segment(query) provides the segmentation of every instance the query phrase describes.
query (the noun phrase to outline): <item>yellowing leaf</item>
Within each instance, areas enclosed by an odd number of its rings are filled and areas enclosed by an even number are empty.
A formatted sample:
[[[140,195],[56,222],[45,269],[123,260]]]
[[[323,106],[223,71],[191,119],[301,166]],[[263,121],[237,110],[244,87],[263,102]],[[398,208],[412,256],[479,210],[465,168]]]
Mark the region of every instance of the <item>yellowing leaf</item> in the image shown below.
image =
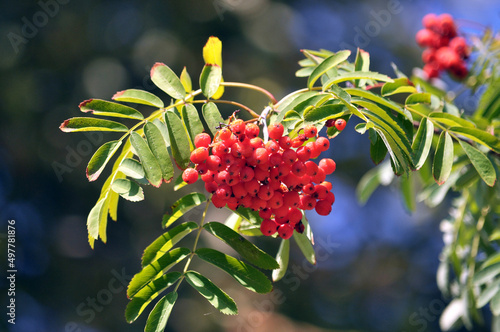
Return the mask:
[[[221,67],[222,67],[222,55],[221,57],[222,49],[222,44],[218,37],[211,36],[203,48],[203,57],[206,65],[207,64],[215,64]]]

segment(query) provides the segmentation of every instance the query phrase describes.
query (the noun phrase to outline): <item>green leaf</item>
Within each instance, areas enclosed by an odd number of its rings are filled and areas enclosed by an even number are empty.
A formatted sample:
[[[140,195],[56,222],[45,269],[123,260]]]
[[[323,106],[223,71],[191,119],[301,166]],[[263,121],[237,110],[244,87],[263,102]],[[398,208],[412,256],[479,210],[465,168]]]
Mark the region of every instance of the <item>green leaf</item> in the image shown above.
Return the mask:
[[[204,229],[230,246],[237,252],[238,252],[243,259],[256,266],[265,269],[274,269],[279,268],[279,266],[275,259],[260,249],[252,243],[227,226],[219,222],[211,222],[204,225]]]
[[[415,168],[418,170],[423,166],[427,159],[430,149],[432,145],[432,141],[434,133],[434,126],[432,122],[428,119],[422,119],[414,140],[412,144],[413,158],[415,164]]]
[[[323,86],[323,90],[327,90],[330,86],[346,81],[357,79],[366,79],[387,82],[394,82],[391,78],[386,75],[381,74],[376,72],[361,72],[355,71],[357,72],[349,72],[343,73],[327,81]]]
[[[237,307],[233,299],[207,278],[197,272],[193,271],[188,271],[185,273],[186,281],[213,305],[217,309],[224,314],[229,315],[236,315],[238,312]]]
[[[399,78],[394,80],[394,82],[385,83],[382,87],[381,91],[381,95],[383,96],[387,96],[400,93],[408,93],[412,94],[417,92],[416,88],[415,88],[407,78]]]
[[[494,316],[499,316],[500,314],[500,292],[497,292],[493,297],[491,300],[490,304],[490,308]]]
[[[151,263],[155,261],[160,257],[166,252],[173,248],[173,246],[179,242],[183,238],[194,230],[198,228],[198,224],[194,222],[187,222],[179,225],[166,232],[159,237],[146,248],[143,253],[141,265],[144,267]]]
[[[112,184],[112,190],[117,193],[125,199],[134,202],[140,201],[144,200],[144,194],[143,190],[137,183],[132,181],[128,179],[115,179]]]
[[[259,215],[257,211],[253,211],[251,208],[238,207],[236,211],[232,211],[250,223],[254,225],[256,225],[260,226],[260,224],[262,220]]]
[[[207,248],[200,248],[195,252],[201,259],[225,271],[243,286],[251,291],[259,293],[269,293],[272,289],[272,285],[269,279],[261,272],[255,268],[239,260],[213,249]]]
[[[416,208],[415,193],[415,187],[412,173],[408,173],[408,176],[404,176],[400,178],[401,184],[401,191],[403,199],[404,204],[408,211],[413,212],[414,212]]]
[[[280,245],[276,258],[276,262],[277,261],[279,265],[279,269],[274,269],[272,273],[272,278],[273,282],[275,282],[283,278],[286,273],[288,266],[289,261],[290,241],[288,240],[282,239]]]
[[[190,162],[190,152],[189,138],[185,130],[181,120],[172,110],[168,110],[165,114],[165,122],[167,126],[169,135],[171,150],[175,161],[177,166],[181,169],[187,168]]]
[[[127,291],[127,296],[131,298],[142,289],[149,283],[161,275],[165,273],[173,266],[188,256],[192,252],[186,248],[176,248],[167,252],[155,261],[150,264],[146,266],[138,273],[134,275],[128,286]]]
[[[189,93],[192,91],[192,81],[190,76],[185,66],[182,71],[180,76],[180,80],[186,92]]]
[[[182,176],[182,172],[176,179],[174,185],[174,191],[176,191],[182,188],[187,185],[188,185],[187,183],[183,181]]]
[[[477,308],[481,308],[490,302],[491,299],[495,296],[499,294],[500,290],[500,278],[498,279],[497,279],[491,283],[482,291],[477,299],[476,306]]]
[[[118,168],[118,171],[120,171],[125,174],[125,175],[134,179],[141,179],[145,178],[145,172],[141,164],[141,163],[134,159],[129,158],[125,158],[121,163]]]
[[[167,323],[173,307],[177,299],[178,295],[176,292],[173,292],[168,294],[159,301],[155,306],[148,317],[145,328],[144,332],[163,332],[165,328]]]
[[[88,216],[87,221],[87,227],[90,238],[91,237],[94,239],[98,239],[99,235],[100,223],[103,214],[108,214],[105,208],[105,204],[108,198],[104,197],[104,198],[100,199],[96,204],[91,210]]]
[[[128,118],[140,120],[144,119],[143,115],[137,110],[128,106],[123,105],[116,103],[103,100],[99,99],[90,99],[80,103],[79,107],[82,112],[98,115],[115,117]]]
[[[222,69],[219,65],[215,64],[206,64],[204,67],[200,76],[200,86],[202,91],[204,95],[208,98],[212,97],[217,91],[220,85],[222,77]]]
[[[495,152],[500,154],[500,140],[496,137],[484,131],[478,129],[472,128],[454,127],[450,127],[449,131],[456,133],[471,139],[476,142],[481,144],[489,148]]]
[[[155,157],[161,170],[163,180],[168,183],[172,180],[174,173],[173,166],[167,148],[166,142],[160,130],[154,123],[150,122],[146,122],[144,127],[144,131],[147,141],[149,147],[151,151]]]
[[[498,275],[500,274],[500,263],[496,263],[483,268],[474,274],[473,279],[473,281],[474,285],[478,286],[487,283]]]
[[[127,322],[130,323],[134,322],[142,313],[149,304],[162,292],[166,289],[171,286],[180,278],[182,274],[180,272],[174,271],[161,276],[149,283],[143,288],[138,292],[136,293],[127,306],[125,312],[125,317]]]
[[[405,101],[405,105],[413,105],[423,103],[431,104],[431,94],[429,93],[413,93],[407,97]]]
[[[307,86],[310,90],[314,85],[314,83],[324,74],[330,69],[335,67],[339,64],[347,59],[350,55],[352,51],[344,50],[345,51],[340,51],[330,56],[322,61],[313,71],[309,77],[308,81]]]
[[[207,201],[205,195],[198,193],[191,193],[186,195],[180,199],[172,205],[172,215],[165,214],[162,223],[163,227],[168,227],[174,222],[181,217],[188,211],[199,205]]]
[[[151,69],[151,79],[153,83],[170,96],[175,99],[184,99],[186,92],[180,80],[174,72],[166,65],[162,63],[157,62]]]
[[[192,141],[194,147],[194,140],[197,134],[202,133],[204,129],[196,108],[193,104],[184,104],[181,110],[182,119],[185,125],[191,139],[191,143]]]
[[[135,89],[130,89],[117,92],[112,98],[114,100],[133,103],[141,104],[160,108],[164,108],[164,103],[160,98],[153,94],[149,92],[143,90]]]
[[[356,56],[354,66],[355,71],[369,71],[370,63],[370,57],[369,53],[363,50],[358,47]],[[357,87],[362,87],[366,85],[366,81],[365,79],[361,79],[361,80],[356,79],[353,84]]]
[[[127,132],[128,128],[124,125],[120,123],[113,121],[102,119],[86,117],[75,117],[65,120],[59,127],[61,131],[66,132],[98,131],[126,132]]]
[[[451,127],[455,126],[459,126],[469,128],[475,128],[474,124],[464,119],[449,113],[437,112],[433,112],[428,115],[428,116],[438,122]]]
[[[99,177],[106,165],[117,150],[118,150],[123,141],[119,140],[117,141],[112,141],[105,143],[101,146],[99,148],[94,154],[91,158],[89,162],[86,170],[86,174],[89,181],[95,181]]]
[[[295,76],[298,77],[308,77],[313,72],[315,68],[311,66],[312,67],[308,67],[302,68],[296,71]]]
[[[486,184],[489,186],[494,186],[496,179],[496,173],[492,163],[482,152],[471,145],[460,140],[459,141],[460,145],[465,152],[469,158],[472,164]]]
[[[145,140],[136,132],[132,132],[130,136],[130,140],[132,145],[142,164],[146,175],[146,178],[153,186],[158,187],[162,184],[162,172],[160,167],[156,158],[153,154]]]
[[[324,122],[329,119],[337,118],[343,115],[348,111],[347,107],[343,104],[329,104],[321,106],[317,107],[314,107],[304,112],[304,120],[309,122],[314,123]]]
[[[203,115],[205,122],[206,122],[209,129],[214,136],[218,130],[216,128],[220,126],[220,123],[224,123],[224,121],[217,107],[213,102],[209,102],[209,103],[203,105],[202,110]]]
[[[293,232],[293,237],[299,248],[303,254],[306,259],[312,264],[315,265],[316,263],[316,258],[313,246],[312,246],[311,242],[306,235],[304,231],[304,233]]]
[[[438,185],[443,184],[448,178],[451,172],[452,167],[453,163],[454,154],[453,147],[453,142],[451,137],[448,132],[444,131],[440,135],[437,147],[435,153],[432,172],[433,172],[433,176]]]
[[[389,108],[401,114],[406,115],[406,114],[401,106],[394,102],[371,92],[363,89],[353,88],[345,88],[344,91],[353,96],[356,96],[364,98],[372,101]]]
[[[374,168],[365,173],[360,180],[357,186],[356,191],[356,195],[361,204],[365,204],[374,191],[377,189],[380,184],[384,185],[388,185],[394,178],[394,174],[391,169],[389,162],[385,162]]]
[[[381,163],[385,158],[387,154],[388,151],[386,146],[383,140],[382,139],[374,129],[370,128],[369,130],[370,140],[370,156],[373,162],[377,165]]]

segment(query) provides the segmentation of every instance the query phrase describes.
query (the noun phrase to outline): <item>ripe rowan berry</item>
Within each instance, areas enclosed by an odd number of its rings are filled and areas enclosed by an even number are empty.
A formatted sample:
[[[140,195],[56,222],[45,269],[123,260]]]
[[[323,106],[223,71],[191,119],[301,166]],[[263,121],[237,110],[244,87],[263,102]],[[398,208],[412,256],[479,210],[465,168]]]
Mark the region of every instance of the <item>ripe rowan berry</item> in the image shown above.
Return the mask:
[[[308,125],[304,127],[304,133],[307,138],[311,138],[316,136],[317,134],[317,128],[315,126],[311,125]]]
[[[208,148],[211,142],[211,137],[206,133],[201,133],[196,135],[194,140],[194,144],[196,148],[203,147]]]
[[[196,163],[194,164],[199,164],[207,160],[209,153],[208,154],[208,149],[205,147],[199,147],[192,151],[190,157],[191,162]]]
[[[270,236],[276,233],[278,226],[274,220],[265,218],[260,225],[260,229],[263,234],[267,236]]]
[[[282,124],[280,123],[274,123],[276,124],[271,124],[268,128],[268,133],[270,138],[275,140],[279,140],[282,136],[284,132],[284,128]]]
[[[182,177],[183,181],[189,184],[191,184],[197,181],[198,179],[198,172],[193,168],[186,168],[183,172]]]
[[[243,120],[239,119],[231,123],[230,128],[231,131],[236,135],[244,134],[245,132],[246,126]]]
[[[343,119],[337,119],[335,122],[335,126],[338,131],[343,131],[346,126],[346,121]]]
[[[330,144],[329,140],[325,137],[319,137],[315,142],[315,146],[321,151],[319,152],[323,152],[328,150],[330,146]]]
[[[332,210],[332,206],[331,205],[327,200],[324,199],[322,200],[317,201],[315,208],[316,211],[319,215],[326,216],[330,214]]]
[[[260,131],[260,129],[258,125],[254,123],[250,123],[246,125],[245,131],[245,135],[249,138],[254,138],[258,136]]]
[[[325,159],[321,159],[318,165],[319,168],[323,169],[326,175],[330,174],[334,172],[336,168],[336,164],[335,161],[329,158],[323,158]]]
[[[278,227],[278,235],[283,239],[288,239],[293,235],[294,227],[286,222]]]

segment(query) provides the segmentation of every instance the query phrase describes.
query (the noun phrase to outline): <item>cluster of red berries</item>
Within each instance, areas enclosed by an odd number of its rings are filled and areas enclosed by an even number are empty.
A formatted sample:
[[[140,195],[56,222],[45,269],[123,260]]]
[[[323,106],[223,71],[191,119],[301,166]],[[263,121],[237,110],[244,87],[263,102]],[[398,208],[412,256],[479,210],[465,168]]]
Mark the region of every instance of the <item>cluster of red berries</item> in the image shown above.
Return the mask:
[[[438,77],[441,71],[447,70],[459,79],[465,78],[469,72],[464,61],[469,55],[469,50],[466,41],[463,37],[457,35],[457,29],[454,21],[451,15],[447,14],[436,15],[432,13],[425,16],[422,21],[424,28],[416,33],[416,42],[422,47],[427,47],[422,54],[422,58],[425,64],[423,68],[424,72],[431,78]]]
[[[291,238],[294,230],[301,233],[305,230],[302,221],[302,211],[315,209],[318,214],[325,216],[331,212],[335,197],[331,190],[333,185],[324,178],[335,171],[336,163],[330,158],[321,159],[318,164],[309,159],[316,158],[331,145],[326,137],[319,137],[315,140],[311,139],[317,137],[317,128],[309,124],[293,140],[288,136],[283,136],[284,128],[282,124],[273,124],[268,127],[269,141],[265,142],[259,137],[260,127],[254,123],[246,123],[239,119],[234,121],[228,126],[218,131],[213,140],[205,133],[198,134],[195,138],[194,143],[196,148],[192,151],[190,159],[196,166],[185,170],[181,178],[188,184],[196,182],[200,174],[205,184],[205,189],[212,194],[212,203],[219,208],[226,206],[234,211],[241,206],[259,211],[259,216],[263,219],[260,229],[264,235],[270,236],[276,233],[283,239]]]

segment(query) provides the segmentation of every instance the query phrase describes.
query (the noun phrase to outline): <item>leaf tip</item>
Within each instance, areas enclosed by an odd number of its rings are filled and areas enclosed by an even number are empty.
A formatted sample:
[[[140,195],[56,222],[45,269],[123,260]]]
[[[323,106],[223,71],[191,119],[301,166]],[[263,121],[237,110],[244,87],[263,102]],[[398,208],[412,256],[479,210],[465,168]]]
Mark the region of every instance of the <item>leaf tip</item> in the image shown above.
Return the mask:
[[[87,99],[89,100],[85,100],[79,104],[79,108],[81,109],[87,105],[89,103],[93,101],[93,99]],[[84,111],[83,109],[82,111]]]
[[[114,94],[111,99],[115,100],[116,99],[120,97],[120,96],[124,94],[125,90],[121,90],[123,91],[119,91]]]
[[[68,120],[64,120],[64,121],[59,127],[60,130],[64,132],[68,132],[72,131],[68,129],[67,126],[69,123],[70,119],[66,119]]]
[[[165,64],[160,62],[156,62],[151,69],[150,74],[152,76],[153,76],[156,69],[161,66],[166,66]]]

